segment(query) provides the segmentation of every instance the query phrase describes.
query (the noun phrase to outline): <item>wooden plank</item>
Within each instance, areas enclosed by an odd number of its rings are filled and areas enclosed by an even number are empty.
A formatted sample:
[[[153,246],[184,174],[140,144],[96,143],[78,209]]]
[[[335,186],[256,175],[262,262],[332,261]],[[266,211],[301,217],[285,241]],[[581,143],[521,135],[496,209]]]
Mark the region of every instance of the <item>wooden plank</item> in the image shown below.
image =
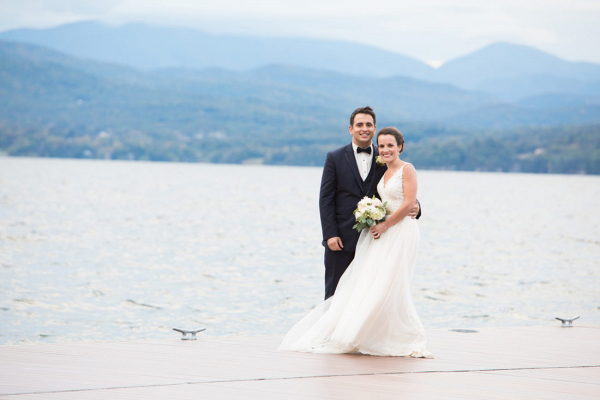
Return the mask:
[[[582,396],[587,396],[590,376],[578,370],[597,371],[586,367],[600,367],[600,327],[519,327],[482,329],[479,333],[460,333],[443,330],[427,330],[430,347],[436,357],[432,360],[352,355],[330,355],[276,351],[282,336],[230,337],[208,337],[194,341],[166,340],[96,343],[73,343],[18,346],[0,346],[0,397],[45,396],[71,396],[77,393],[85,398],[107,398],[105,393],[126,393],[159,399],[161,393],[186,393],[200,390],[208,396],[212,393],[258,393],[292,393],[302,396],[304,392],[313,393],[304,386],[331,387],[344,392],[340,385],[354,386],[353,382],[360,382],[367,387],[374,381],[385,387],[383,377],[394,375],[402,384],[421,389],[423,379],[430,380],[433,388],[451,385],[453,380],[440,373],[453,372],[456,379],[458,371],[469,371],[461,380],[480,382],[485,389],[488,380],[515,382],[535,381],[539,383],[538,391],[543,391],[542,382],[554,384],[562,379],[571,386],[581,387]],[[392,378],[389,394],[396,391]],[[468,384],[459,384],[456,390],[463,390]],[[493,379],[482,371],[493,371]],[[524,368],[539,372],[522,372]],[[329,391],[322,389],[327,397]]]
[[[521,371],[513,376],[491,372],[446,372],[374,375],[351,377],[347,376],[246,381],[129,388],[0,396],[4,400],[58,400],[161,399],[265,399],[361,399],[365,398],[388,399],[483,399],[596,399],[600,398],[600,368],[572,368],[568,375],[570,379],[553,380],[554,370]],[[532,379],[530,372],[534,372]]]

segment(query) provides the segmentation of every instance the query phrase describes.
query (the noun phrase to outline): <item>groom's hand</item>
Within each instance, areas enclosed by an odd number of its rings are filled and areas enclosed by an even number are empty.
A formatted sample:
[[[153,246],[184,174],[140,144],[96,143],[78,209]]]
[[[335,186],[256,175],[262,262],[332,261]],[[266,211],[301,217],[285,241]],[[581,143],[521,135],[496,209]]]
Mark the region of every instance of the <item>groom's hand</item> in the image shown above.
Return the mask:
[[[410,211],[408,215],[412,218],[415,219],[418,214],[420,207],[420,206],[418,202],[419,201],[415,201],[415,205],[414,206]]]
[[[332,237],[327,240],[327,244],[330,250],[335,251],[339,251],[344,248],[340,237]]]

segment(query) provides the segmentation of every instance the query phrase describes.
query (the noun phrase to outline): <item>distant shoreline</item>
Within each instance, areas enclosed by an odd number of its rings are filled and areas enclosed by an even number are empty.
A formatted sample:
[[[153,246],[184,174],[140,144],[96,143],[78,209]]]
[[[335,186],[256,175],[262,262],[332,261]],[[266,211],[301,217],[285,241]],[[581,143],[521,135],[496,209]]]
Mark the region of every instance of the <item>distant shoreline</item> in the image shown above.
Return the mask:
[[[260,163],[256,158],[250,162],[232,163],[197,161],[175,161],[153,160],[110,159],[100,158],[89,158],[34,156],[20,156],[10,155],[5,152],[0,152],[0,158],[29,159],[49,159],[77,161],[121,162],[144,163],[168,163],[191,164],[234,166],[253,167],[277,167],[322,168],[322,166],[314,165],[300,165],[270,164]],[[583,172],[564,173],[550,172],[505,171],[499,170],[484,170],[480,169],[470,170],[459,170],[448,167],[421,167],[417,165],[418,171],[453,172],[491,173],[495,174],[499,173],[512,174],[552,175],[567,175],[590,176],[598,176],[599,174],[590,174]]]

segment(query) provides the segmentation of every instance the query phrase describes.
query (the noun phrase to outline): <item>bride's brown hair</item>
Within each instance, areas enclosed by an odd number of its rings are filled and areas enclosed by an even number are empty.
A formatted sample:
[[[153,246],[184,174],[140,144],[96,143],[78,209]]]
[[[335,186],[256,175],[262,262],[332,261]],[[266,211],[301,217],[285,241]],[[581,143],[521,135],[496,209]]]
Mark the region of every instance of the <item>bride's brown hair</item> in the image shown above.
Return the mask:
[[[398,146],[402,146],[400,153],[402,153],[404,149],[404,139],[402,134],[397,128],[393,127],[385,127],[380,130],[377,135],[377,143],[380,136],[385,135],[389,135],[393,136],[396,140]]]

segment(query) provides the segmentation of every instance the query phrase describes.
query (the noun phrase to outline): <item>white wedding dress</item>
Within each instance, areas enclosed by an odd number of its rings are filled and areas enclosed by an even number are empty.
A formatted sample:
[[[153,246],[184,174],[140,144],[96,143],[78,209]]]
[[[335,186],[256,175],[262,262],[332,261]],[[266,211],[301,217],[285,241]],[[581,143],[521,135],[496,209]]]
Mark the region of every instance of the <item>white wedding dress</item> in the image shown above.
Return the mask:
[[[380,356],[399,356],[432,358],[431,353],[426,350],[426,340],[423,327],[418,316],[411,297],[410,282],[413,273],[419,240],[418,220],[407,217],[384,232],[376,241],[368,229],[363,229],[358,242],[354,259],[340,280],[334,295],[316,307],[289,331],[281,345],[279,350],[321,353],[359,353]],[[384,177],[378,182],[377,191],[392,213],[400,207],[404,200],[402,173],[404,165],[384,185]]]

